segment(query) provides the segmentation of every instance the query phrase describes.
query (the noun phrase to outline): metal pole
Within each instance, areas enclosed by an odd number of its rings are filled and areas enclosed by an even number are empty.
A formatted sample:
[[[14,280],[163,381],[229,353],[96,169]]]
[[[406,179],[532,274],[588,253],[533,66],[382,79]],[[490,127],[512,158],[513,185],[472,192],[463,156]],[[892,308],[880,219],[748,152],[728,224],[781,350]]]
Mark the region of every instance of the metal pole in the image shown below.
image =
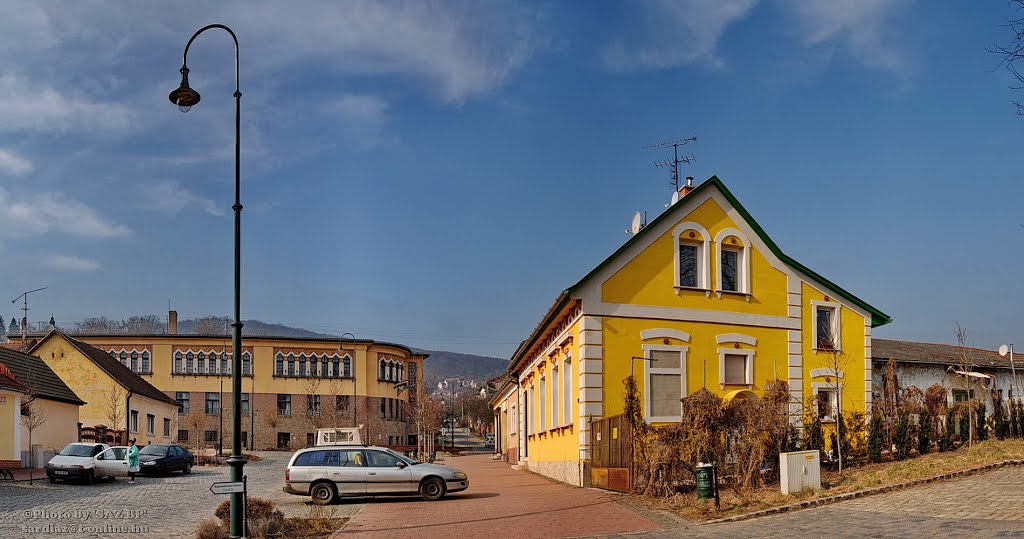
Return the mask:
[[[210,24],[195,32],[186,45],[183,56],[182,69],[183,74],[187,73],[187,56],[190,45],[204,31],[215,28],[223,29],[230,35],[234,43],[235,90],[233,94],[235,101],[235,196],[232,208],[234,212],[234,288],[232,335],[232,453],[227,460],[230,470],[230,478],[234,483],[242,480],[245,460],[241,453],[241,369],[242,342],[241,333],[243,325],[240,319],[240,271],[241,259],[240,252],[241,220],[240,185],[240,100],[241,94],[239,90],[239,50],[237,37],[231,29],[222,24]],[[231,493],[230,498],[230,535],[232,539],[241,538],[244,532],[243,511],[244,493]]]
[[[220,381],[220,391],[218,399],[219,424],[218,449],[218,457],[223,454],[223,379],[221,376]]]

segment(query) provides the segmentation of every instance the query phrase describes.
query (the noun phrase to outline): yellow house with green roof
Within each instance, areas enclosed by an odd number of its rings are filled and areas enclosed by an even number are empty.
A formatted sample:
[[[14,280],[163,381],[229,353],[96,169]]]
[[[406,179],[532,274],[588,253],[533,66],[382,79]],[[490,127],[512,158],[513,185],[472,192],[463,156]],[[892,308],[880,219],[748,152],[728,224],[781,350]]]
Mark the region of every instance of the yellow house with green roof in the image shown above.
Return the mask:
[[[624,412],[624,380],[635,372],[645,417],[655,425],[681,421],[680,399],[704,387],[725,398],[758,398],[767,382],[776,379],[787,381],[794,399],[789,411],[795,424],[799,422],[803,404],[812,394],[835,408],[834,379],[841,380],[842,410],[866,410],[871,400],[871,330],[892,320],[886,314],[785,254],[718,178],[714,176],[697,186],[683,186],[676,201],[578,282],[562,292],[510,359],[509,378],[492,400],[497,431],[496,453],[530,470],[574,485],[608,486],[608,468],[624,467],[607,459],[621,438],[612,418]],[[819,414],[829,420],[835,414],[821,409]],[[596,449],[602,462],[590,462]],[[591,433],[592,424],[605,430]]]

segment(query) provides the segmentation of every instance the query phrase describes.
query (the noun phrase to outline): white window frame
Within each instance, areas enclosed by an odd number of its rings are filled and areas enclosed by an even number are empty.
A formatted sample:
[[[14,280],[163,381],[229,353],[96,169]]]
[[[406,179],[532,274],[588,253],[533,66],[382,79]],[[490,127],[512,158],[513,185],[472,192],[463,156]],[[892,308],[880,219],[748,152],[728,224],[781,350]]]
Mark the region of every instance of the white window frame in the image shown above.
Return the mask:
[[[563,371],[562,375],[563,379],[563,388],[562,392],[563,404],[563,426],[568,426],[574,424],[572,408],[573,385],[572,374],[572,360],[571,355],[567,355],[563,360]]]
[[[710,293],[709,279],[710,273],[710,235],[706,229],[698,223],[690,222],[682,222],[673,229],[674,277],[674,287],[677,292],[681,290],[703,290]],[[692,244],[698,246],[697,261],[698,267],[696,287],[682,287],[680,280],[680,242]],[[700,241],[688,239],[686,233],[692,231],[702,236]]]
[[[138,424],[139,414],[139,410],[130,410],[130,428],[131,432],[138,432],[139,425]]]
[[[147,431],[146,433],[150,435],[155,435],[155,420],[156,418],[154,414],[147,414],[146,419],[147,423],[146,424]]]
[[[830,423],[835,422],[838,410],[839,398],[839,393],[833,383],[823,382],[813,382],[812,385],[815,406],[817,407],[817,395],[820,393],[830,393],[829,401],[831,409],[827,417],[820,420],[825,423]],[[817,408],[814,411],[817,417],[818,412]],[[842,387],[842,382],[840,382],[840,391]]]
[[[650,423],[657,422],[682,422],[681,407],[679,415],[671,416],[655,416],[651,415],[652,406],[651,401],[652,392],[650,391],[652,375],[663,374],[680,375],[680,394],[683,399],[687,396],[687,363],[689,346],[673,345],[643,345],[644,358],[650,358],[653,351],[675,351],[680,352],[680,368],[652,368],[650,359],[643,361],[643,370],[644,390],[643,403],[645,420]]]
[[[837,302],[812,300],[812,322],[814,339],[813,346],[816,351],[823,351],[827,352],[836,351],[841,351],[842,336],[841,335],[841,312],[842,314],[841,304]],[[818,311],[824,309],[831,310],[832,314],[833,348],[829,349],[818,348],[819,339],[817,317]]]
[[[545,405],[547,400],[545,395],[547,382],[545,376],[541,375],[539,381],[539,391],[537,391],[539,408],[539,432],[543,432],[547,430],[547,408]]]
[[[535,418],[537,411],[535,392],[535,386],[531,383],[528,388],[528,395],[527,434],[532,435],[536,434],[535,424]]]
[[[751,271],[750,267],[751,261],[750,251],[752,247],[751,243],[742,232],[734,228],[725,228],[716,235],[714,241],[717,247],[715,288],[716,294],[720,297],[722,293],[742,294],[747,296],[748,301],[751,294]],[[737,252],[737,291],[726,291],[722,289],[722,275],[721,250],[728,250]],[[731,236],[736,236],[743,246],[724,245],[724,240]]]
[[[510,414],[511,420],[508,425],[509,429],[508,435],[513,435],[518,433],[518,419],[517,406],[513,405],[510,408]]]
[[[561,374],[557,363],[553,363],[551,371],[551,381],[550,385],[551,403],[551,427],[556,428],[562,426],[560,411],[561,402],[559,392],[561,388],[560,385],[561,381],[559,377]]]
[[[750,350],[731,348],[718,348],[720,369],[719,374],[720,388],[723,389],[727,386],[744,386],[749,389],[753,389],[753,373],[755,350]],[[725,358],[726,354],[731,355],[741,355],[746,356],[745,363],[745,371],[746,383],[742,384],[725,384]]]

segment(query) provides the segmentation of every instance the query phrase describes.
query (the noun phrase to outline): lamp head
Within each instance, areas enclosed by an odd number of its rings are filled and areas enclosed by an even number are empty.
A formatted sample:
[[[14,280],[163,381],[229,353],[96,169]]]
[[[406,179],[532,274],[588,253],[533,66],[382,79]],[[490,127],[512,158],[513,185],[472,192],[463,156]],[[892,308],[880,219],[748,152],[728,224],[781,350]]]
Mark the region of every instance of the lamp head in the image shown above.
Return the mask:
[[[184,113],[189,111],[191,107],[198,103],[201,98],[200,94],[189,86],[188,79],[189,68],[183,66],[180,71],[182,75],[182,81],[179,87],[169,94],[169,100],[173,103],[178,106],[180,111]]]

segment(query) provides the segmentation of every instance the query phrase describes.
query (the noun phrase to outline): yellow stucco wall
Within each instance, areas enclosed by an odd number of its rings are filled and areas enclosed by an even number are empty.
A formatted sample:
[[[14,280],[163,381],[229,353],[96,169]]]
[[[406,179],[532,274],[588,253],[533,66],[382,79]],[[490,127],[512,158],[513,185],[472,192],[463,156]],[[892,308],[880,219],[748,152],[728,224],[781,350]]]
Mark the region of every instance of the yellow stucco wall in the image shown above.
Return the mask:
[[[101,349],[111,347],[150,346],[152,351],[152,374],[143,374],[142,377],[161,390],[173,396],[175,392],[219,392],[223,379],[225,391],[230,392],[231,376],[184,374],[173,374],[173,349],[190,347],[216,348],[231,351],[231,339],[206,338],[179,335],[175,336],[140,337],[136,336],[114,337],[109,336],[93,337],[84,336],[79,339]],[[312,389],[312,394],[327,395],[337,394],[351,395],[353,391],[353,379],[322,379],[317,386],[314,379],[275,376],[274,348],[284,348],[297,350],[338,351],[338,343],[315,341],[247,338],[243,340],[243,348],[253,350],[253,376],[243,376],[242,386],[243,392],[293,394],[306,394]],[[407,377],[411,363],[416,365],[418,381],[423,382],[423,358],[410,355],[404,349],[379,343],[348,343],[344,350],[353,356],[354,381],[356,394],[363,396],[397,398],[407,401],[409,392],[405,390],[398,396],[394,383],[378,381],[378,358],[382,354],[401,358],[405,363]]]
[[[534,400],[527,405],[528,413],[533,416],[534,425],[533,434],[528,436],[528,457],[531,462],[564,461],[574,461],[579,458],[578,447],[579,440],[577,427],[578,420],[579,355],[578,351],[579,333],[578,321],[570,326],[562,339],[550,350],[542,364],[532,366],[528,372],[529,379],[520,389],[528,399],[530,385],[534,386]],[[559,415],[563,417],[565,381],[563,377],[566,357],[572,361],[572,375],[569,381],[571,391],[569,420],[552,421],[552,401],[551,384],[553,368],[557,365],[559,369]],[[544,412],[547,417],[544,430],[540,428],[540,401],[544,398]],[[546,381],[546,391],[540,394],[540,380],[543,375]]]
[[[842,397],[842,407],[844,411],[865,411],[865,385],[870,379],[865,373],[865,319],[851,308],[843,306],[840,310],[840,328],[841,352],[834,353],[815,349],[815,309],[812,301],[835,301],[834,296],[829,296],[802,282],[802,298],[803,304],[801,309],[804,331],[802,352],[804,363],[804,402],[813,392],[813,383],[831,383],[824,377],[811,377],[812,370],[833,368],[833,363],[838,363],[840,368],[844,373]],[[870,363],[866,369],[870,370]]]
[[[32,352],[42,359],[70,389],[87,403],[78,410],[79,421],[85,426],[106,425],[113,428],[123,429],[127,419],[127,408],[123,408],[121,424],[111,425],[110,415],[111,394],[118,391],[127,396],[126,390],[93,362],[59,336],[53,336]],[[159,401],[140,395],[133,395],[130,402],[131,409],[139,412],[139,432],[130,433],[141,443],[170,443],[176,434],[172,429],[171,436],[163,436],[163,418],[174,419],[177,415],[177,405]],[[146,432],[146,414],[155,415],[155,431],[152,435]],[[121,407],[124,401],[120,399]]]
[[[714,199],[708,199],[686,216],[677,220],[666,233],[657,238],[651,245],[602,284],[602,298],[606,303],[643,305],[745,312],[743,313],[787,316],[787,276],[769,264],[763,254],[751,246],[744,246],[751,254],[750,265],[752,294],[749,303],[744,295],[735,293],[709,294],[702,290],[682,290],[677,294],[673,289],[675,281],[674,239],[672,231],[681,222],[696,222],[704,227],[712,240],[724,229],[737,227]],[[717,244],[711,242],[711,262],[708,282],[713,289],[717,277],[719,251]]]
[[[21,395],[15,392],[0,390],[0,461],[5,460],[20,460],[20,456],[15,448],[15,429],[17,416],[20,412],[17,402]]]
[[[46,421],[32,432],[31,445],[41,445],[45,451],[58,451],[69,443],[78,441],[79,405],[42,399],[36,401]],[[25,451],[29,450],[29,431],[23,424],[21,436],[21,449]]]

